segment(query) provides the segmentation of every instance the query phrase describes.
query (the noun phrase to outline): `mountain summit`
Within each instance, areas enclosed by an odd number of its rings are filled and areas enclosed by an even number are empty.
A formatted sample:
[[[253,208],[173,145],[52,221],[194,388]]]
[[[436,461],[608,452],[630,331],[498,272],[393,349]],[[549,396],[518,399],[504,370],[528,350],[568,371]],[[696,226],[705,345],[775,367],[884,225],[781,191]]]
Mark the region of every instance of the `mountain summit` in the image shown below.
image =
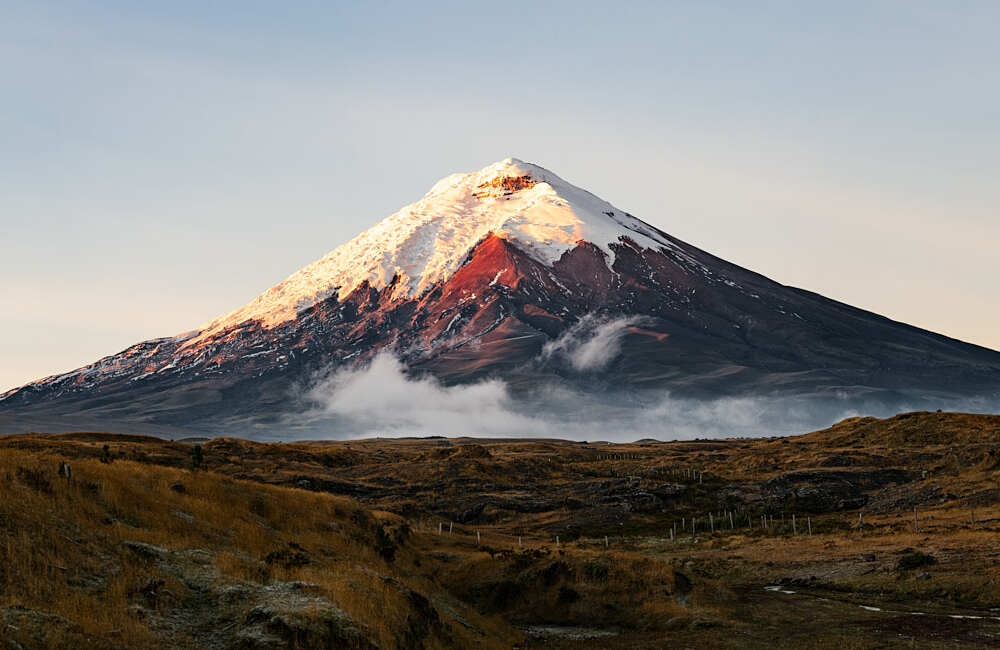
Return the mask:
[[[299,311],[331,296],[342,298],[364,282],[376,290],[392,285],[392,298],[416,297],[448,278],[462,265],[471,250],[489,234],[505,239],[536,261],[549,266],[581,242],[596,244],[607,256],[610,268],[616,255],[609,244],[619,244],[624,236],[647,248],[675,247],[652,227],[538,166],[511,157],[475,172],[451,175],[436,183],[422,199],[409,205],[272,288],[248,304],[205,325],[202,332],[210,333],[254,319],[270,326],[294,318]]]
[[[366,363],[381,350],[391,350],[412,374],[431,374],[446,385],[499,377],[518,395],[554,383],[604,398],[625,390],[629,403],[642,404],[641,396],[670,394],[697,400],[733,396],[788,396],[835,401],[844,409],[867,404],[939,406],[969,399],[994,400],[1000,398],[1000,353],[905,325],[771,280],[720,259],[663,232],[536,165],[509,158],[474,172],[447,176],[420,199],[276,285],[246,305],[183,335],[143,342],[77,370],[37,381],[0,396],[0,414],[25,418],[59,416],[97,425],[107,421],[184,427],[220,431],[308,409],[308,387],[324,374]]]

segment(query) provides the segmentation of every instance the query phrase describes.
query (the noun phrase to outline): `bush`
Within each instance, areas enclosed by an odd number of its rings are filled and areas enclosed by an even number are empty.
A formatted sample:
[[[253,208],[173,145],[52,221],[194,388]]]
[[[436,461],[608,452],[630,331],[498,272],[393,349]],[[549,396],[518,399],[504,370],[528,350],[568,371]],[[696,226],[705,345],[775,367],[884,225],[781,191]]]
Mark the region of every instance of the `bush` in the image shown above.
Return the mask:
[[[310,559],[309,555],[303,547],[293,542],[289,542],[287,548],[277,550],[270,553],[264,558],[265,563],[269,565],[277,564],[287,569],[301,567],[310,563]]]
[[[376,535],[374,547],[376,552],[384,559],[388,562],[393,561],[397,548],[397,544],[386,531],[383,525],[380,524],[376,530]]]
[[[31,488],[42,493],[51,494],[53,490],[50,482],[41,471],[18,466],[16,470],[16,474],[19,481]]]
[[[558,602],[561,604],[570,604],[576,602],[580,597],[578,592],[572,588],[567,586],[563,586],[559,588]]]
[[[404,545],[409,538],[411,532],[411,528],[408,522],[403,522],[395,531],[395,539],[398,545]]]
[[[502,610],[522,597],[522,587],[517,583],[510,580],[504,580],[493,584],[492,583],[491,604],[494,609]]]
[[[204,460],[203,451],[201,445],[194,445],[192,452],[192,464],[194,469],[199,469],[203,467]]]
[[[936,557],[916,550],[910,550],[903,553],[896,563],[899,570],[909,570],[931,565],[936,564]]]
[[[562,541],[567,543],[579,540],[581,538],[582,532],[579,526],[570,525],[566,527],[562,534]]]
[[[592,580],[605,580],[608,576],[609,570],[607,566],[598,562],[588,561],[583,564],[582,569],[586,577]]]

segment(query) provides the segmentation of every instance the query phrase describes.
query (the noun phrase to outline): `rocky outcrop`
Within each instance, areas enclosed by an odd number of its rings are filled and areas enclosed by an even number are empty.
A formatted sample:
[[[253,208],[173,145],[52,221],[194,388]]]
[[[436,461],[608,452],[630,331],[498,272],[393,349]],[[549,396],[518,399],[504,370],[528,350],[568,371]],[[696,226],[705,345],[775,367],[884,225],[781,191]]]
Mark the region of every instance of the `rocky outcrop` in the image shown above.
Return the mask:
[[[529,175],[511,176],[501,175],[479,185],[479,191],[472,193],[476,198],[499,197],[506,196],[522,190],[532,188],[537,182]]]
[[[370,633],[362,628],[313,584],[301,581],[260,583],[252,582],[227,582],[216,568],[216,553],[199,549],[173,550],[136,541],[124,541],[123,546],[159,574],[177,579],[191,591],[191,596],[180,598],[164,588],[165,580],[152,577],[134,592],[129,614],[147,622],[151,630],[169,640],[166,646],[184,645],[183,639],[198,638],[202,647],[256,650],[302,647],[374,648]],[[271,553],[263,562],[288,568],[308,563],[308,553],[292,542],[288,548]]]
[[[12,650],[23,650],[27,648],[46,648],[73,645],[80,647],[100,647],[100,642],[84,633],[80,625],[61,616],[46,612],[18,606],[0,608],[0,647]]]
[[[765,500],[779,504],[783,507],[801,511],[818,513],[861,508],[867,504],[869,499],[868,492],[893,484],[907,483],[917,477],[912,472],[900,469],[858,470],[854,471],[814,470],[786,473],[765,482],[760,487]]]

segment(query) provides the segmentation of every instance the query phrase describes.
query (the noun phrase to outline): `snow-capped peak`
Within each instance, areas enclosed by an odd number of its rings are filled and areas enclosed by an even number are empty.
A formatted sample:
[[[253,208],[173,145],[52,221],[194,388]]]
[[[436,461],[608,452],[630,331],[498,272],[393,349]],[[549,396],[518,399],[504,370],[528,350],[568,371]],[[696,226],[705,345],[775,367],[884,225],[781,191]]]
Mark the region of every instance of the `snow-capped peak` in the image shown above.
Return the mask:
[[[437,182],[422,199],[404,208],[257,297],[252,302],[203,326],[203,335],[252,319],[270,327],[295,317],[295,313],[333,295],[343,298],[366,279],[375,288],[385,287],[398,275],[394,296],[416,296],[449,277],[462,264],[471,248],[490,233],[505,238],[540,262],[550,264],[583,240],[601,247],[612,261],[615,255],[608,245],[626,236],[646,248],[674,247],[653,228],[541,167],[511,157],[473,172],[452,174]]]

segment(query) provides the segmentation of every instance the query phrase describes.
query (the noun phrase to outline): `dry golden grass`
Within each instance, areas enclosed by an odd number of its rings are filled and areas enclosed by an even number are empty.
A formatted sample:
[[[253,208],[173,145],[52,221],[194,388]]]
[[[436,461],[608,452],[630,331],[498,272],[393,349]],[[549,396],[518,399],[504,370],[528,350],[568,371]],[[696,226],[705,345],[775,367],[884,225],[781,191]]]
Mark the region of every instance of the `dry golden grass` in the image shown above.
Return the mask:
[[[669,618],[690,616],[690,611],[676,599],[685,596],[675,588],[675,567],[667,561],[628,551],[595,551],[568,546],[558,550],[550,546],[534,545],[520,549],[509,548],[500,553],[475,552],[458,545],[440,544],[438,552],[447,554],[435,566],[451,590],[476,603],[486,611],[503,611],[507,618],[518,623],[547,623],[588,627],[614,627],[626,629],[662,629]]]
[[[969,608],[971,612],[1000,607],[1000,443],[993,416],[924,413],[905,417],[848,421],[825,431],[794,438],[610,445],[551,441],[391,440],[282,444],[217,439],[203,445],[207,471],[191,471],[192,446],[149,438],[88,434],[0,437],[0,608],[18,605],[58,614],[81,625],[79,630],[52,630],[48,645],[147,647],[162,642],[162,633],[129,612],[138,590],[154,575],[182,600],[196,595],[185,582],[125,548],[128,539],[173,550],[204,549],[212,553],[211,569],[222,583],[315,583],[310,593],[338,605],[378,647],[405,647],[421,606],[410,591],[427,596],[445,625],[426,632],[423,647],[510,647],[523,639],[514,626],[545,623],[616,630],[614,641],[574,642],[573,647],[661,648],[664,636],[681,646],[826,648],[907,647],[917,639],[925,647],[976,647],[996,629],[978,629],[975,621],[911,623],[859,609],[858,603],[893,604],[930,611]],[[889,467],[912,472],[904,487],[867,492],[882,505],[864,511],[864,529],[854,529],[858,512],[810,513],[813,536],[758,528],[761,513],[790,516],[797,506],[752,501],[763,481],[794,471],[876,471]],[[590,484],[611,483],[637,476],[640,491],[676,481],[687,489],[669,510],[619,511],[611,518],[586,519],[591,511],[616,509],[584,496]],[[754,519],[754,529],[668,537],[673,520],[725,509],[732,487],[751,500],[739,506]],[[925,581],[895,565],[906,547],[930,553],[938,560]],[[377,522],[397,536],[410,531],[390,564],[374,548]],[[480,520],[458,517],[466,508],[481,500],[543,503],[539,509],[488,508]],[[797,589],[828,598],[800,602],[762,589],[781,580],[808,581]],[[264,561],[293,543],[308,551],[310,561],[300,566]],[[906,495],[933,487],[941,492],[919,502],[920,530],[914,531]],[[73,464],[71,485],[55,477],[56,464],[65,457]],[[42,472],[53,490],[40,489],[23,470]],[[361,495],[367,507],[323,490]],[[448,513],[461,522],[448,535]],[[114,462],[99,462],[106,444]],[[169,489],[177,481],[184,483],[184,494]],[[100,577],[100,586],[88,585],[87,577]],[[706,472],[704,484],[689,472]]]
[[[380,558],[370,541],[374,518],[352,500],[331,495],[240,481],[209,472],[184,470],[116,460],[109,464],[94,460],[74,460],[72,482],[56,477],[59,456],[10,449],[0,452],[0,529],[5,533],[0,548],[0,607],[20,606],[61,616],[80,625],[74,645],[158,646],[157,638],[141,619],[127,614],[138,590],[160,571],[124,547],[126,541],[140,542],[172,550],[203,549],[217,554],[214,564],[224,582],[308,581],[364,628],[379,647],[394,647],[408,626],[413,607],[397,583],[418,592],[432,592],[436,587],[418,577],[404,544],[393,565]],[[311,561],[306,566],[285,568],[261,562],[268,554],[286,547],[290,541],[309,551]],[[507,648],[513,632],[500,622],[486,620],[472,612],[462,612],[495,639],[478,645]],[[473,638],[463,625],[452,625],[448,645]],[[445,647],[443,638],[427,638],[426,648]],[[67,639],[50,635],[45,642],[57,646]],[[185,486],[182,494],[170,488],[175,482]],[[181,594],[185,586],[173,586]]]
[[[1000,436],[1000,415],[987,415],[960,413],[928,412],[911,412],[884,419],[871,417],[847,419],[827,429],[803,436],[802,440],[811,442],[820,441],[831,447],[844,447],[852,445],[881,446],[889,448],[932,445],[978,444],[997,440]]]

